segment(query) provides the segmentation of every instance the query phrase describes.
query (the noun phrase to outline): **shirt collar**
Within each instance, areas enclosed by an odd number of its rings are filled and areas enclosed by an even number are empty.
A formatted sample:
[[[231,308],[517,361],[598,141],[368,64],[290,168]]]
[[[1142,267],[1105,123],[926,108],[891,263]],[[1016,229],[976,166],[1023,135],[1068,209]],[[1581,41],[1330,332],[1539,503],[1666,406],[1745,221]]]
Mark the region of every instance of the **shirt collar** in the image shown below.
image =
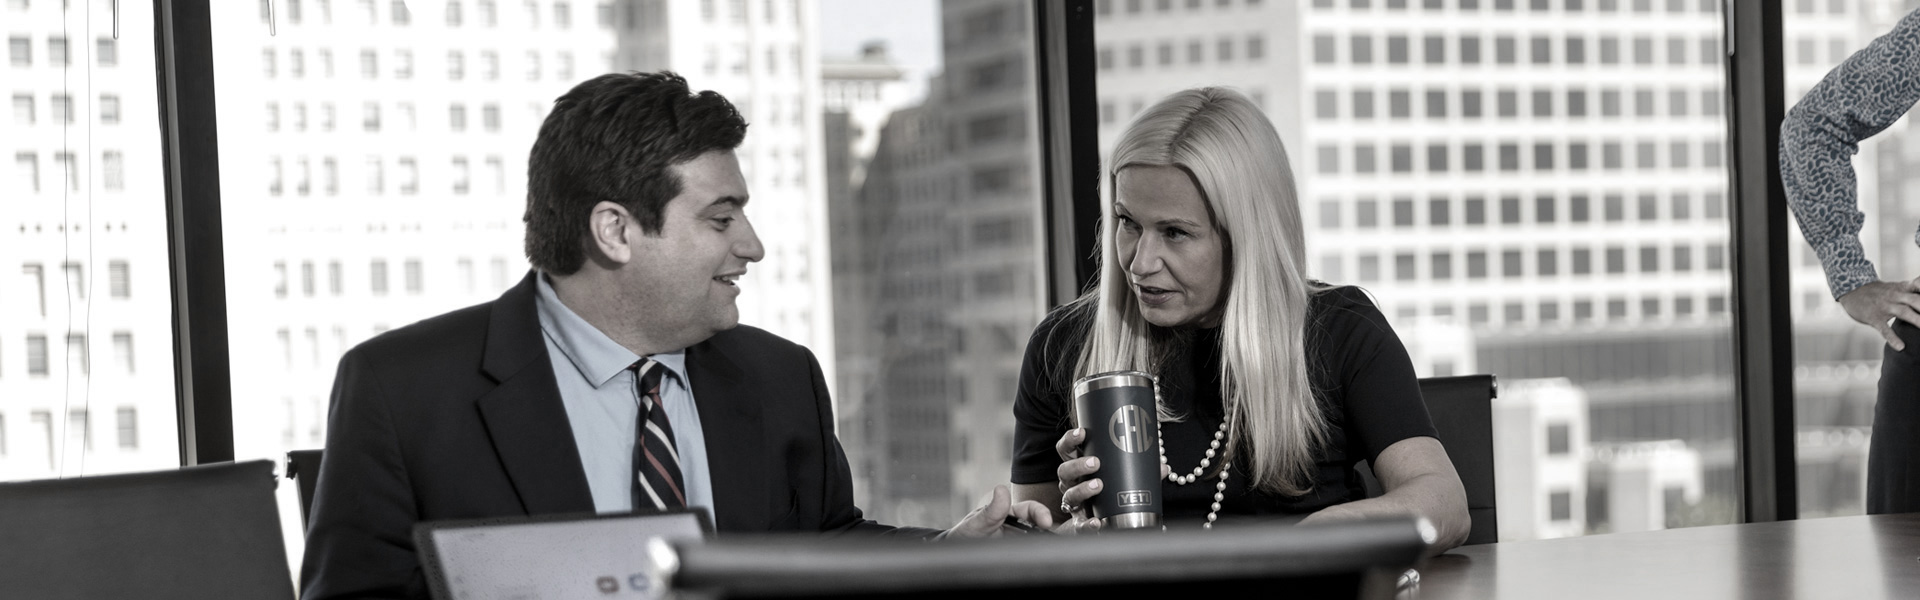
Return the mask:
[[[619,344],[567,307],[557,296],[544,272],[537,277],[536,307],[542,331],[569,361],[584,380],[597,389],[612,381],[641,357]],[[656,354],[649,357],[668,369],[683,387],[687,379],[685,371],[685,348],[672,352]]]

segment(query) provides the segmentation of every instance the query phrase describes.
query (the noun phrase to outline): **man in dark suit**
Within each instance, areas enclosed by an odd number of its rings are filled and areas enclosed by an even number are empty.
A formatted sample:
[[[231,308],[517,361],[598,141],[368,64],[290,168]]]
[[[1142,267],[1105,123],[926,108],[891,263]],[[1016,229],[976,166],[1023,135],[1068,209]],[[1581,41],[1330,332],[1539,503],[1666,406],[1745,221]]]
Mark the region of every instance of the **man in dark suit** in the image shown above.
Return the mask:
[[[743,211],[749,194],[734,153],[747,127],[730,102],[712,91],[693,94],[677,74],[632,74],[595,77],[557,100],[530,153],[525,247],[535,271],[497,300],[425,320],[371,339],[342,356],[332,396],[328,440],[312,509],[302,574],[303,598],[425,597],[427,590],[410,534],[419,521],[691,507],[708,508],[722,533],[801,531],[933,537],[938,530],[888,527],[865,520],[853,502],[848,463],[837,440],[823,373],[809,350],[754,327],[737,326],[736,280],[765,253]],[[1049,527],[1049,510],[1032,502],[1013,505],[1003,487],[947,534],[995,536],[1009,514]]]

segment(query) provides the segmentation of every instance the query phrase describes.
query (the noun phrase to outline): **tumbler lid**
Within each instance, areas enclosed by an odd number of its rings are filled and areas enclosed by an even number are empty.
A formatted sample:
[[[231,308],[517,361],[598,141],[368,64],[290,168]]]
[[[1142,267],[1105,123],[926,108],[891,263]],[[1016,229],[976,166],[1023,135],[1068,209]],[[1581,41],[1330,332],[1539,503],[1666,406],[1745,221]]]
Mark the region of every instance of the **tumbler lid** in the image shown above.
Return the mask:
[[[1134,386],[1152,388],[1154,379],[1146,373],[1138,371],[1128,370],[1102,373],[1086,376],[1076,381],[1073,387],[1075,397],[1094,391],[1114,387]]]

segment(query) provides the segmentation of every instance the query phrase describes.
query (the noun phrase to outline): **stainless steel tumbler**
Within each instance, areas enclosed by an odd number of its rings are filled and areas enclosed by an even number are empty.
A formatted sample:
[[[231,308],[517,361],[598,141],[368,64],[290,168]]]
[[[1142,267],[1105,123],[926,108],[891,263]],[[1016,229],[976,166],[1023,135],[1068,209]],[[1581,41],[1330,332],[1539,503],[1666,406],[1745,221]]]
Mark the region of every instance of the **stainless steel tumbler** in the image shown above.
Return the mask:
[[[1163,515],[1157,409],[1151,375],[1136,371],[1120,371],[1092,375],[1079,379],[1074,386],[1074,409],[1079,425],[1087,431],[1082,454],[1099,458],[1100,466],[1095,476],[1102,480],[1104,488],[1090,499],[1089,505],[1093,517],[1102,520],[1104,528],[1133,529],[1159,526]]]

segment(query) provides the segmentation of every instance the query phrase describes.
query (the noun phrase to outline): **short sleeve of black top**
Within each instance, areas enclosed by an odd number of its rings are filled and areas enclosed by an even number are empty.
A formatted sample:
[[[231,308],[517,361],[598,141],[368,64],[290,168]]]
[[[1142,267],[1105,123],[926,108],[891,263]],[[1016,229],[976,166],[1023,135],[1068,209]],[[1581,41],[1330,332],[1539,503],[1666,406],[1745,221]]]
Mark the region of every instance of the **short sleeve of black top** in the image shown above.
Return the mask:
[[[1247,466],[1251,451],[1236,452],[1221,511],[1221,518],[1272,518],[1310,513],[1331,505],[1365,498],[1364,487],[1354,466],[1360,460],[1372,461],[1386,448],[1406,438],[1435,435],[1408,353],[1381,313],[1358,287],[1335,287],[1311,297],[1305,345],[1311,386],[1330,423],[1328,445],[1318,452],[1312,490],[1302,496],[1288,497],[1250,490]],[[1011,482],[1018,484],[1053,483],[1060,461],[1053,445],[1068,429],[1073,366],[1080,353],[1090,314],[1065,307],[1053,312],[1036,328],[1026,350],[1014,407],[1016,422]],[[1175,473],[1192,473],[1224,417],[1219,384],[1219,329],[1197,331],[1160,369],[1161,400],[1186,417],[1183,421],[1160,423],[1167,457]],[[1185,485],[1162,482],[1168,521],[1205,519],[1218,479],[1210,477]]]

